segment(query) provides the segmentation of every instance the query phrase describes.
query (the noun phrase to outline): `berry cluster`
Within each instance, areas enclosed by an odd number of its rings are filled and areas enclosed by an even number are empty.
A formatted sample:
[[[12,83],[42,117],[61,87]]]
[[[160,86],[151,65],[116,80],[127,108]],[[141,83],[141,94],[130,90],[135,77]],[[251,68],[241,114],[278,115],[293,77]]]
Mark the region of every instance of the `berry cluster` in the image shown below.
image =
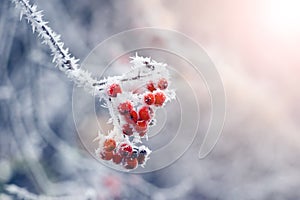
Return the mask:
[[[113,123],[114,127],[112,131],[106,135],[99,133],[97,139],[99,139],[99,147],[96,152],[99,157],[103,160],[108,160],[115,164],[123,166],[126,169],[134,169],[139,165],[144,166],[146,160],[151,152],[148,148],[141,144],[143,138],[148,139],[148,131],[150,127],[156,124],[155,115],[156,110],[163,107],[166,103],[166,102],[176,97],[174,91],[169,89],[169,74],[165,64],[155,62],[149,58],[145,58],[137,56],[133,58],[133,69],[128,73],[121,76],[108,78],[104,87],[100,89],[103,91],[103,99],[106,100],[111,117],[111,122]]]
[[[169,83],[169,73],[165,64],[157,62],[148,58],[140,57],[136,54],[132,59],[132,70],[126,74],[119,76],[105,78],[99,81],[94,80],[88,72],[78,67],[78,60],[71,56],[67,49],[63,49],[63,44],[60,40],[58,35],[52,30],[42,18],[41,11],[37,11],[36,6],[30,4],[28,0],[11,0],[22,10],[21,17],[24,14],[32,26],[33,32],[37,31],[45,44],[49,46],[53,56],[53,60],[61,71],[65,72],[69,78],[73,80],[77,85],[82,87],[94,95],[105,101],[111,116],[110,122],[112,122],[114,127],[109,133],[99,133],[95,140],[99,140],[99,147],[96,151],[96,155],[103,160],[112,160],[113,163],[124,166],[127,169],[135,169],[139,164],[143,166],[151,151],[143,145],[141,139],[144,138],[148,139],[147,134],[149,127],[155,124],[154,116],[157,109],[164,106],[166,102],[175,98],[175,92],[168,89]]]
[[[111,161],[116,164],[122,166],[126,169],[135,169],[139,165],[143,166],[148,158],[149,157],[147,157],[150,152],[150,151],[147,147],[143,146],[132,146],[130,143],[126,142],[122,142],[118,144],[117,143],[114,139],[110,138],[109,138],[104,141],[102,150],[98,151],[98,154],[102,160]]]
[[[139,108],[134,108],[133,102],[129,101],[128,100],[119,104],[118,109],[120,114],[124,120],[125,124],[122,124],[122,133],[128,136],[132,136],[135,130],[139,135],[140,137],[144,137],[146,135],[149,125],[154,125],[154,110],[158,107],[162,107],[166,99],[166,96],[163,91],[156,91],[155,92],[156,88],[152,82],[146,84],[148,91],[141,95],[143,102]],[[158,82],[164,82],[164,87],[158,87],[162,89],[166,89],[168,84],[167,80],[163,78]],[[108,91],[111,91],[110,87]],[[151,89],[148,88],[151,86]]]

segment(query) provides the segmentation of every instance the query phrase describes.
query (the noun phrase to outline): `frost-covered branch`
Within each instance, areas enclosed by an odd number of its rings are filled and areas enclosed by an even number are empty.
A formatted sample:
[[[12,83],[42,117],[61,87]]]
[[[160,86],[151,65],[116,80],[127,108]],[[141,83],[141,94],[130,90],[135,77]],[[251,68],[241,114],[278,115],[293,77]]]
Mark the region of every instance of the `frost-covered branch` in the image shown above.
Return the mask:
[[[37,10],[37,5],[31,5],[28,0],[11,0],[16,6],[20,11],[20,19],[22,19],[23,14],[27,20],[31,25],[33,32],[37,32],[38,35],[41,39],[43,44],[46,44],[50,49],[54,60],[52,60],[61,71],[65,72],[68,77],[74,81],[77,86],[83,87],[90,93],[94,94],[95,89],[96,85],[95,84],[97,81],[93,79],[90,73],[79,68],[78,60],[70,54],[68,48],[64,48],[64,43],[60,39],[61,36],[53,31],[47,24],[49,23],[43,20],[42,10]]]
[[[159,76],[160,71],[155,68],[155,65],[160,64],[154,61],[149,58],[145,58],[137,56],[133,57],[133,62],[132,60],[134,70],[126,75],[124,76],[118,76],[112,77],[107,79],[105,78],[99,81],[95,79],[93,79],[90,73],[80,68],[78,63],[80,59],[77,59],[69,53],[69,49],[64,47],[64,43],[60,39],[61,36],[53,31],[47,24],[49,23],[43,20],[43,10],[37,10],[37,5],[31,5],[28,0],[11,0],[16,6],[20,11],[20,21],[23,15],[31,25],[33,32],[37,32],[42,41],[42,43],[47,45],[50,49],[52,54],[53,59],[52,62],[55,62],[56,66],[68,76],[77,86],[85,88],[88,92],[96,96],[100,96],[106,88],[109,82],[115,81],[126,82],[143,80],[145,82],[151,80],[155,74]],[[147,73],[141,74],[146,70],[138,69],[142,67],[148,69]]]
[[[169,101],[175,98],[175,92],[169,86],[171,82],[168,69],[166,64],[157,62],[148,57],[141,57],[137,55],[131,58],[132,69],[127,73],[118,76],[108,77],[98,81],[92,78],[90,73],[80,68],[77,59],[69,53],[68,49],[63,47],[64,43],[60,41],[60,36],[53,31],[42,18],[42,11],[38,11],[36,5],[30,5],[29,0],[11,0],[21,12],[20,19],[24,15],[32,27],[33,32],[37,32],[43,43],[49,47],[52,53],[53,59],[57,67],[67,75],[77,86],[82,87],[94,95],[104,100],[109,111],[111,117],[109,121],[113,124],[113,129],[107,133],[99,133],[96,139],[99,143],[99,147],[95,151],[96,155],[103,160],[106,160],[128,170],[135,169],[139,165],[143,167],[148,159],[151,152],[149,148],[143,145],[142,139],[148,139],[148,131],[150,127],[156,124],[155,114],[157,110],[163,107]]]

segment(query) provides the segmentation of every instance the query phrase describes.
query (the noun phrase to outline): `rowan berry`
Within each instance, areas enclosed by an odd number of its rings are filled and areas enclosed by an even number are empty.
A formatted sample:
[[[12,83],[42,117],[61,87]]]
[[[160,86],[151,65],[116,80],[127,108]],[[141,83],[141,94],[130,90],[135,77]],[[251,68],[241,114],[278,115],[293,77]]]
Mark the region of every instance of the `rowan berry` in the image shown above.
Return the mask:
[[[116,164],[120,164],[122,162],[123,158],[119,153],[114,153],[112,157],[112,161]]]
[[[137,147],[134,147],[131,155],[131,158],[137,158],[139,154],[139,151]]]
[[[133,108],[133,106],[131,102],[129,101],[125,101],[127,102],[120,103],[118,107],[118,112],[119,110],[120,114],[124,115],[129,113]]]
[[[163,78],[159,80],[158,83],[158,88],[162,90],[166,89],[168,86],[168,81],[164,78]]]
[[[123,166],[127,169],[134,169],[138,166],[138,162],[137,158],[126,158],[125,165]]]
[[[145,161],[145,156],[144,155],[140,155],[137,157],[138,163],[139,165],[140,163],[140,165],[144,163]]]
[[[137,158],[138,162],[138,164],[143,164],[145,162],[145,158],[147,154],[147,151],[144,149],[142,149],[142,151],[141,149]]]
[[[113,152],[106,151],[102,151],[100,154],[101,159],[106,160],[111,160],[113,156]]]
[[[147,121],[141,120],[137,121],[137,122],[135,126],[136,131],[140,133],[145,132],[147,129]]]
[[[123,135],[124,134],[128,136],[131,136],[133,133],[133,131],[130,125],[128,124],[124,124],[122,128]]]
[[[155,90],[156,90],[156,89],[153,82],[152,81],[147,84],[147,89],[152,92]]]
[[[139,111],[139,120],[143,120],[146,121],[150,120],[152,116],[151,116],[153,112],[151,108],[148,106],[143,106]]]
[[[138,119],[138,115],[136,111],[135,110],[131,110],[129,114],[125,115],[125,118],[126,122],[134,124],[136,123]]]
[[[104,150],[109,152],[113,151],[116,147],[116,141],[114,139],[108,138],[110,139],[106,139],[103,146],[104,146]]]
[[[119,152],[121,156],[129,156],[132,152],[132,148],[129,144],[125,143],[121,143],[119,148]]]
[[[164,93],[162,92],[159,92],[155,93],[155,103],[153,103],[157,106],[162,106],[166,99],[166,97]]]
[[[155,101],[155,95],[154,97],[153,93],[149,93],[145,95],[144,98],[144,102],[149,105],[152,105]]]
[[[121,88],[119,84],[115,84],[115,83],[111,85],[110,85],[107,91],[108,95],[111,97],[116,97],[117,95],[118,94],[122,92]]]

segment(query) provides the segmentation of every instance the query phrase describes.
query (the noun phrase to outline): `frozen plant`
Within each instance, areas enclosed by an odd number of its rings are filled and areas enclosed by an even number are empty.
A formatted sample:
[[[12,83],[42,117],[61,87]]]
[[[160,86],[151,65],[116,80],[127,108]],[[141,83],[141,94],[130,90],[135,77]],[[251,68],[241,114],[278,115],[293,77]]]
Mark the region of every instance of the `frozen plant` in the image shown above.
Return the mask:
[[[99,133],[94,141],[99,141],[99,147],[95,150],[96,156],[100,159],[105,160],[128,170],[134,169],[139,165],[143,167],[149,156],[151,150],[143,144],[142,139],[148,139],[147,133],[150,127],[155,125],[155,114],[157,109],[161,108],[169,101],[175,98],[175,94],[174,90],[169,89],[170,81],[170,77],[166,64],[156,62],[150,58],[146,57],[141,57],[136,54],[135,57],[131,57],[132,70],[127,73],[119,76],[110,77],[100,80],[93,79],[90,73],[80,68],[77,59],[69,53],[68,48],[64,48],[64,43],[60,41],[60,36],[51,29],[43,19],[42,11],[38,11],[36,5],[31,5],[28,0],[11,0],[20,10],[20,20],[23,14],[31,25],[33,32],[36,31],[44,44],[48,45],[52,52],[53,60],[58,68],[66,74],[78,87],[83,87],[86,91],[104,101],[109,111],[111,117],[109,121],[113,124],[113,129],[107,133]]]
[[[151,151],[141,143],[143,138],[148,139],[147,134],[149,127],[155,125],[155,116],[156,110],[162,107],[169,101],[175,97],[174,91],[169,89],[170,80],[166,64],[156,62],[148,58],[139,57],[137,54],[131,61],[133,66],[131,71],[120,76],[110,77],[98,83],[102,85],[99,92],[102,92],[100,97],[104,99],[107,104],[111,117],[110,122],[112,122],[114,128],[106,135],[99,133],[96,139],[99,140],[99,147],[96,151],[97,156],[104,160],[111,160],[112,163],[119,164],[128,169],[133,169],[140,165],[143,167]]]

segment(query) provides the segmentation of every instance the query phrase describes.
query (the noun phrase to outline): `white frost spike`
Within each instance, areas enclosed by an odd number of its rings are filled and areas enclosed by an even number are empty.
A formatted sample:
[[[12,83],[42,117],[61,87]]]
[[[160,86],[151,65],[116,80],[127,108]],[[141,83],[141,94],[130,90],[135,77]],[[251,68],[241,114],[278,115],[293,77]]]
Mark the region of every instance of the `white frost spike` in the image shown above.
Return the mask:
[[[34,33],[36,28],[35,24],[32,23],[32,32]]]
[[[31,10],[32,8],[32,12],[36,12],[37,8],[38,7],[34,4],[33,6],[32,4]]]
[[[24,13],[23,12],[21,9],[20,16],[19,20],[21,21]]]

